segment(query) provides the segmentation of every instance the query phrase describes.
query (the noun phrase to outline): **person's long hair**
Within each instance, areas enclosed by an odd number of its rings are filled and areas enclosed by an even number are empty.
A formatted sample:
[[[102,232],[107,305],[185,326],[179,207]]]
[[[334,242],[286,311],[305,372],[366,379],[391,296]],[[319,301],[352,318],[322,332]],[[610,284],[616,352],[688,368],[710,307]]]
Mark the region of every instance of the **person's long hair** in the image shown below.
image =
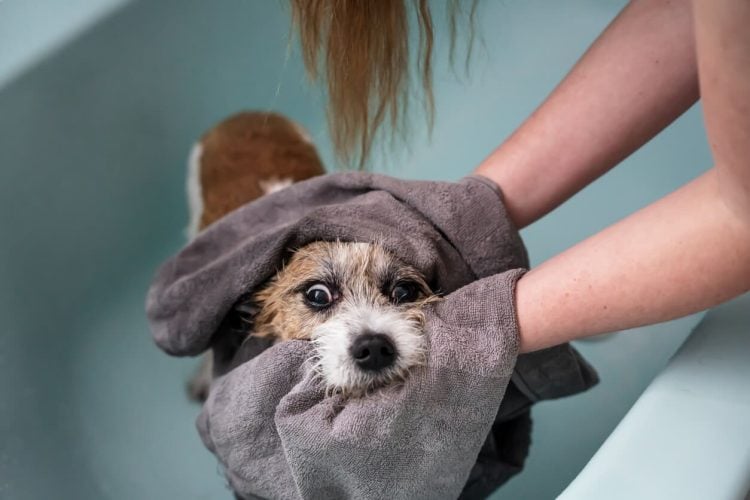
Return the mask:
[[[416,63],[428,128],[431,129],[434,116],[434,101],[432,89],[432,57],[434,38],[434,27],[429,0],[291,0],[293,23],[298,29],[304,63],[313,81],[324,81],[327,88],[327,117],[333,148],[340,162],[363,168],[370,154],[375,140],[384,123],[390,124],[390,138],[405,137],[412,79],[410,68],[409,21],[411,5],[418,27],[418,47],[416,53]],[[450,54],[453,59],[456,35],[457,17],[465,14],[468,18],[471,30],[467,53],[467,62],[470,57],[474,17],[477,0],[446,0],[450,31]]]

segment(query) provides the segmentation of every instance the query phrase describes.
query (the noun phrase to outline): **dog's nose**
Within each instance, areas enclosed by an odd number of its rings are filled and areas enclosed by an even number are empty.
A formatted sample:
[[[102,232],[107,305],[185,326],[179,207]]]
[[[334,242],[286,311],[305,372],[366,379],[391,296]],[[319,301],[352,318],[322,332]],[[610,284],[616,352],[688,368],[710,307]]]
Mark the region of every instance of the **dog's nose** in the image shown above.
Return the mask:
[[[358,336],[351,345],[349,351],[354,360],[355,364],[361,369],[369,371],[377,371],[389,367],[394,363],[396,356],[396,351],[394,345],[386,335],[374,333],[365,333]]]

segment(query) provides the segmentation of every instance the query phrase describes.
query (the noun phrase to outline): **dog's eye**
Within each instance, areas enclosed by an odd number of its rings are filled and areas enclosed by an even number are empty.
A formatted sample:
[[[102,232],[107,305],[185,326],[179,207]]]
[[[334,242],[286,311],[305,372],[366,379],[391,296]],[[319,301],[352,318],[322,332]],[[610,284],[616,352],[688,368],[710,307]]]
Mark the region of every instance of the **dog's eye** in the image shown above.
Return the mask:
[[[404,282],[400,282],[395,285],[391,292],[391,298],[394,303],[399,304],[411,302],[417,299],[419,295],[419,288],[417,284],[412,282]]]
[[[330,306],[333,301],[333,295],[326,285],[319,283],[311,286],[305,293],[305,297],[308,303],[314,307],[319,308],[324,308]]]

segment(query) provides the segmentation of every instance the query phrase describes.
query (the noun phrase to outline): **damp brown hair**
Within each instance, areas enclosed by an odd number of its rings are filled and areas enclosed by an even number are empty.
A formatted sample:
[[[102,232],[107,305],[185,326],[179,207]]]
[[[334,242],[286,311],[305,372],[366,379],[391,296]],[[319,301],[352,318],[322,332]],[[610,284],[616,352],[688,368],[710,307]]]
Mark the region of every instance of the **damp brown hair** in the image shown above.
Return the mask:
[[[429,0],[291,0],[293,23],[299,34],[304,63],[312,80],[324,83],[327,91],[327,118],[333,147],[339,161],[345,166],[354,165],[361,169],[365,166],[375,141],[384,125],[388,123],[391,141],[404,137],[408,131],[407,113],[413,84],[410,45],[410,17],[416,21],[418,46],[415,53],[421,102],[424,107],[428,130],[432,128],[435,113],[432,85],[432,59],[435,29]],[[475,14],[478,0],[445,0],[450,35],[450,56],[453,61],[458,20],[465,17],[470,29],[466,58],[470,59],[473,40]]]

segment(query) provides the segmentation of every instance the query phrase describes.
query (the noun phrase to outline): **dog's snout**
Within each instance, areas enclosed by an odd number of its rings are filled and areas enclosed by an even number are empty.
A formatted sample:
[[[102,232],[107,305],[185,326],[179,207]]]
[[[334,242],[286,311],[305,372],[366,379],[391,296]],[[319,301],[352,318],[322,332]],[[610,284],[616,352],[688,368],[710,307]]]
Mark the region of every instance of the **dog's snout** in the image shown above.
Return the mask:
[[[380,370],[388,367],[392,365],[396,358],[396,350],[392,342],[386,335],[368,332],[360,335],[352,342],[349,351],[356,365],[363,370],[372,371]]]

